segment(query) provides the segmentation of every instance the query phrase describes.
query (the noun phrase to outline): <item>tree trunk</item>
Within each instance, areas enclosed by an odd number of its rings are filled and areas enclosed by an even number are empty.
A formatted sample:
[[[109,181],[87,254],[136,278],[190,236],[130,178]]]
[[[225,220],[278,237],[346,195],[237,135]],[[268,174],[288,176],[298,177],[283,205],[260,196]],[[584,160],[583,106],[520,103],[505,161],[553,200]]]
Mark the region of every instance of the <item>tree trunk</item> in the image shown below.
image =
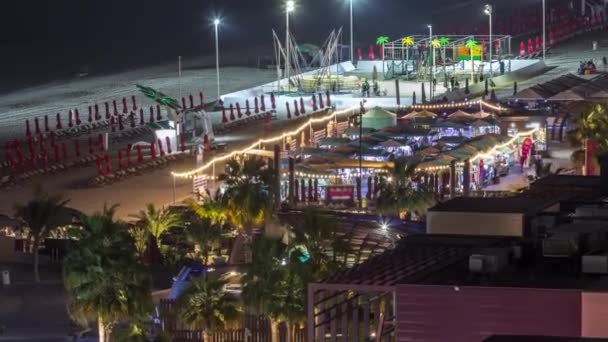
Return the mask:
[[[38,238],[34,238],[33,244],[33,248],[34,264],[33,262],[34,270],[34,274],[35,282],[38,283],[40,282],[39,267],[39,244],[40,242]]]
[[[271,320],[271,342],[280,342],[279,326],[279,322],[275,320]]]
[[[286,327],[286,335],[285,333],[286,338],[285,342],[291,342],[291,326],[289,322],[290,321],[286,321],[285,323]]]
[[[98,328],[99,342],[105,342],[106,340],[105,331],[105,327],[104,322],[102,316],[98,316]]]

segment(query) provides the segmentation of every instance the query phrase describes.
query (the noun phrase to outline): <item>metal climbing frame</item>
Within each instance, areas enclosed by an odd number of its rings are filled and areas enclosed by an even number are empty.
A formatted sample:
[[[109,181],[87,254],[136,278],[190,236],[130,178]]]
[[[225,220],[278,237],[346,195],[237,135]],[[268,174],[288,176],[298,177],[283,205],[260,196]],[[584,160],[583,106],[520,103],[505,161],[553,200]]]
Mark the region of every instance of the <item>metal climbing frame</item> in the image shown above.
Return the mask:
[[[470,55],[470,51],[474,49],[480,52],[480,56],[475,58],[483,65],[489,58],[488,43],[491,37],[487,35],[432,35],[410,35],[383,45],[383,57],[386,67],[384,71],[385,79],[399,78],[404,77],[409,80],[415,75],[417,81],[431,80],[431,74],[436,76],[438,72],[447,78],[448,74],[457,73],[457,64],[465,60],[464,55]],[[504,56],[511,56],[511,35],[492,35],[492,41],[494,46],[493,55],[493,61],[499,60]],[[477,67],[477,70],[485,70],[489,72],[489,68]],[[471,48],[471,42],[479,47]]]

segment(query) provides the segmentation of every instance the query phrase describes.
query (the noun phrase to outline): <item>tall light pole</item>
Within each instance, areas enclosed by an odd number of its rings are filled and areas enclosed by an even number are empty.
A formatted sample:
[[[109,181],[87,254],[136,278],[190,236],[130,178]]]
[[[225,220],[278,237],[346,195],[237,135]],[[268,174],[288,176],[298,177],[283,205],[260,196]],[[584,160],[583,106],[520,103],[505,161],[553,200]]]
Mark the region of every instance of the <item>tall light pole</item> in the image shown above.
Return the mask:
[[[489,60],[490,74],[490,78],[494,77],[493,76],[492,59],[493,46],[492,35],[492,7],[490,4],[486,4],[484,8],[484,10],[485,14],[489,16]]]
[[[289,13],[294,10],[295,5],[293,0],[288,0],[286,3],[286,41],[285,45],[286,49],[286,54],[285,69],[287,84],[287,89],[289,92],[290,84],[290,50],[289,17]]]
[[[433,88],[432,84],[434,75],[433,74],[433,66],[429,66],[429,96],[430,94],[429,100],[432,100],[433,96]],[[429,33],[429,41],[427,46],[429,55],[432,51],[432,25],[428,25]],[[428,62],[430,65],[431,61],[431,58],[429,58]],[[430,54],[429,57],[431,57]]]
[[[354,37],[353,28],[353,0],[350,0],[350,48],[350,54],[351,62],[354,63],[354,54],[353,35]]]
[[[214,23],[215,33],[215,39],[216,59],[216,67],[217,87],[217,98],[220,99],[220,84],[219,63],[219,46],[218,31],[218,27],[220,23],[220,19],[215,19],[213,23]]]
[[[543,61],[545,61],[546,47],[546,15],[545,0],[542,0],[542,45],[543,43],[542,52],[543,52],[542,57]]]

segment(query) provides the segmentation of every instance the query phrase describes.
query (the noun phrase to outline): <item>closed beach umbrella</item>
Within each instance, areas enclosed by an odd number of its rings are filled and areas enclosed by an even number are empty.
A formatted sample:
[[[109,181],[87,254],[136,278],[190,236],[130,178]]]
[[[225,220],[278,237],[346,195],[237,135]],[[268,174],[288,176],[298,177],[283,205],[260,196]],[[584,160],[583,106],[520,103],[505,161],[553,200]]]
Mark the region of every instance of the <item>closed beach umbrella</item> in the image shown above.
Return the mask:
[[[328,107],[331,107],[331,99],[329,90],[326,90],[326,96],[327,100],[326,103]]]
[[[182,133],[180,136],[180,142],[181,152],[185,152],[186,147],[185,144],[185,135]]]
[[[143,108],[140,108],[139,112],[140,120],[140,126],[141,126],[145,125],[144,112]]]
[[[103,175],[104,172],[103,167],[103,161],[101,156],[99,155],[98,154],[96,162],[97,166],[98,175]]]
[[[57,113],[56,116],[56,128],[57,130],[61,130],[62,128],[60,113]],[[38,133],[39,129],[37,126],[37,131]]]
[[[523,41],[520,44],[520,57],[524,57],[525,55],[525,45]]]
[[[103,152],[106,148],[105,144],[104,143],[104,139],[103,134],[100,133],[98,136],[98,147],[100,152]]]
[[[158,144],[159,148],[160,156],[163,157],[165,156],[165,149],[163,148],[161,139],[156,139],[158,140]]]
[[[166,142],[166,146],[167,152],[168,154],[172,154],[172,150],[171,141],[169,137],[167,137],[169,136],[165,137]]]
[[[150,155],[152,160],[156,160],[156,150],[155,143],[152,143],[150,146]]]
[[[68,113],[68,127],[71,128],[73,127],[73,115],[72,110],[69,110]]]
[[[189,96],[189,101],[190,107],[188,108],[194,108],[194,101],[193,96],[191,93]]]
[[[92,108],[90,105],[88,108],[88,121],[90,124],[93,120],[93,115]]]
[[[204,105],[204,97],[203,92],[199,92],[199,98],[201,107],[202,106]]]
[[[113,114],[116,115],[118,114],[117,103],[115,98],[113,101],[113,110],[114,110]]]
[[[313,95],[312,98],[312,107],[313,113],[315,110],[316,112],[318,108],[317,107],[316,96]]]
[[[136,148],[137,149],[138,161],[139,163],[143,162],[144,158],[143,156],[142,147],[141,145],[137,145]]]
[[[302,97],[300,97],[300,112],[303,114],[305,114],[305,110],[304,101]]]
[[[152,123],[154,122],[154,111],[153,106],[150,106],[149,111],[149,122]]]
[[[76,124],[78,127],[81,123],[81,121],[78,109],[75,109],[75,118]]]
[[[186,102],[185,97],[182,96],[181,99],[182,108],[185,109],[186,107]]]
[[[161,113],[161,109],[160,105],[158,105],[156,106],[157,114],[156,112],[157,116],[157,121],[163,120],[162,119]]]
[[[112,168],[110,156],[111,155],[107,154],[105,156],[106,171],[107,173],[111,173],[112,172]]]
[[[222,123],[224,123],[224,124],[228,122],[228,120],[226,116],[225,107],[222,106],[221,110],[222,114]]]
[[[117,118],[119,125],[119,129],[122,131],[124,128],[124,115],[120,114]]]
[[[230,121],[234,121],[235,120],[234,111],[234,107],[232,103],[229,105],[230,113]]]
[[[270,93],[271,105],[272,109],[276,109],[276,102],[274,93]]]
[[[242,114],[240,105],[237,101],[236,105],[237,113],[239,119],[243,118],[242,117]]]
[[[320,92],[318,95],[319,102],[319,106],[322,110],[324,108],[324,104],[322,95]]]
[[[123,97],[122,100],[123,107],[122,109],[122,113],[124,114],[128,113],[128,110],[127,101],[126,97]]]
[[[285,105],[286,105],[287,119],[291,119],[291,112],[289,102],[286,102]]]
[[[267,111],[266,110],[265,101],[265,97],[263,93],[260,97],[260,110],[263,112]]]
[[[250,116],[251,113],[250,108],[250,104],[248,99],[246,99],[246,109],[245,114],[248,116]]]
[[[126,149],[127,160],[127,164],[129,167],[132,163],[132,146],[133,145],[129,144]]]
[[[45,115],[44,119],[45,131],[45,132],[49,132],[50,131],[48,115]]]
[[[111,116],[110,120],[110,124],[112,132],[115,132],[116,131],[116,127],[115,118],[114,116]]]
[[[300,113],[299,112],[298,105],[298,101],[294,99],[294,114],[297,118],[298,117]]]
[[[132,109],[133,111],[137,111],[138,108],[135,95],[132,95],[131,99],[132,101]]]
[[[254,110],[255,114],[258,114],[259,112],[259,104],[258,99],[256,96],[254,99]]]

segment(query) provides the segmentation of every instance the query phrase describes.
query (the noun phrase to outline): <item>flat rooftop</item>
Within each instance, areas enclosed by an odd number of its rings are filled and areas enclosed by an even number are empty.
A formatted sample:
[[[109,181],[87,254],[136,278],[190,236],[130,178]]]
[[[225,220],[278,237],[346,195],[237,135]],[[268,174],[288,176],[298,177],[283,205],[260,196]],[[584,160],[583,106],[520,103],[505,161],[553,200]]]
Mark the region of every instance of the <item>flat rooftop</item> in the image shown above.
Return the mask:
[[[608,338],[598,338],[576,337],[568,337],[546,336],[534,336],[512,335],[495,335],[497,336],[492,336],[484,340],[484,342],[608,342]]]
[[[429,212],[465,212],[488,213],[536,213],[556,203],[558,200],[543,199],[524,197],[485,198],[463,197],[458,197],[453,199],[440,203],[429,209]]]

